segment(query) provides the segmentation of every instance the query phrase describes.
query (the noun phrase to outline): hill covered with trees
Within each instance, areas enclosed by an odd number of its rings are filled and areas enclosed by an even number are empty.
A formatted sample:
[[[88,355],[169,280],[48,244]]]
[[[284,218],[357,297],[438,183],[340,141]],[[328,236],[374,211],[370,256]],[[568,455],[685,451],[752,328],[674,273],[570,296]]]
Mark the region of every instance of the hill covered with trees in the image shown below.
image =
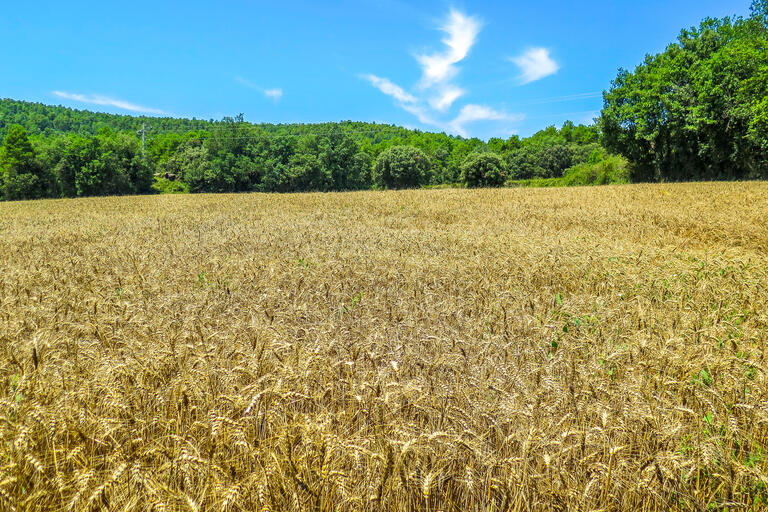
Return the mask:
[[[605,153],[599,145],[597,127],[565,123],[561,128],[549,127],[528,138],[513,137],[485,141],[373,123],[351,122],[312,124],[256,124],[245,122],[242,115],[216,121],[112,115],[5,99],[0,101],[0,132],[5,136],[0,151],[2,196],[6,199],[145,193],[155,190],[170,191],[219,192],[263,191],[272,192],[350,190],[378,187],[391,188],[452,184],[464,181],[466,162],[473,153],[495,152],[503,163],[497,183],[509,179],[557,178],[574,165],[602,159]],[[144,149],[140,132],[148,126]],[[385,163],[396,154],[411,156]],[[405,152],[393,151],[398,145],[411,148]],[[384,166],[393,172],[376,172]]]

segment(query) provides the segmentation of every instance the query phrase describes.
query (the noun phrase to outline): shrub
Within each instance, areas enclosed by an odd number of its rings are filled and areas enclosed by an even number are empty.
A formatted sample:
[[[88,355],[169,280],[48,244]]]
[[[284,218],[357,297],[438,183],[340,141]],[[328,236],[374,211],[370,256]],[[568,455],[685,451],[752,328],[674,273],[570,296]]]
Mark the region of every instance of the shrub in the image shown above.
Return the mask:
[[[508,173],[511,178],[516,180],[547,176],[547,171],[539,166],[539,149],[531,145],[521,147],[517,150],[509,152],[506,156]]]
[[[506,179],[506,167],[502,159],[496,153],[490,152],[481,152],[468,155],[461,167],[461,181],[465,183],[468,187],[497,187],[503,185]]]
[[[189,193],[189,186],[184,182],[176,180],[170,180],[163,177],[156,177],[152,187],[153,191],[162,194],[170,194]]]
[[[381,154],[376,161],[373,171],[373,181],[379,188],[415,188],[427,182],[430,168],[430,161],[426,154],[416,147],[404,145],[390,147]]]
[[[563,185],[567,186],[588,185],[615,184],[618,183],[630,183],[630,175],[627,160],[620,156],[615,155],[611,155],[597,162],[581,164],[568,169],[562,177]]]
[[[576,165],[568,169],[561,178],[545,178],[513,179],[506,182],[506,186],[529,187],[552,187],[597,185],[630,183],[630,168],[626,159],[617,155],[609,155],[603,158],[601,154],[595,154],[589,163]]]
[[[564,171],[573,165],[573,157],[574,151],[570,146],[562,144],[541,147],[538,152],[537,161],[539,167],[545,170],[545,177],[559,177],[563,175]]]

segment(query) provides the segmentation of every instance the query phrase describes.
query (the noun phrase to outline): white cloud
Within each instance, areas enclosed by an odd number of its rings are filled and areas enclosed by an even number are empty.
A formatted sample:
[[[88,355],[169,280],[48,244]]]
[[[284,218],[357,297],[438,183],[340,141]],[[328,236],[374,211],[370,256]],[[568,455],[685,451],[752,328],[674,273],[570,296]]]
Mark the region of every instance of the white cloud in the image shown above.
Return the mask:
[[[167,113],[159,109],[151,108],[138,105],[129,102],[100,95],[87,95],[74,93],[70,93],[62,91],[51,91],[54,95],[61,98],[95,105],[110,106],[134,112],[158,114],[165,114]]]
[[[458,87],[448,84],[442,88],[436,96],[431,97],[428,101],[431,107],[436,110],[443,112],[449,109],[456,100],[465,94],[464,90]]]
[[[525,53],[519,56],[510,58],[511,61],[521,68],[520,80],[523,85],[543,78],[558,72],[559,66],[551,57],[548,49],[544,48],[532,48]]]
[[[421,84],[424,88],[449,81],[457,74],[458,70],[454,65],[465,58],[474,44],[482,25],[478,19],[467,16],[453,8],[444,26],[439,28],[448,35],[442,41],[447,47],[444,52],[430,55],[417,55],[416,59],[422,65],[422,75]]]
[[[521,115],[511,115],[497,111],[490,107],[484,105],[468,104],[463,107],[457,117],[451,121],[448,126],[454,131],[462,136],[466,136],[466,131],[465,124],[480,121],[520,121],[525,117]]]
[[[252,82],[240,76],[236,76],[235,79],[236,82],[244,86],[253,89],[260,90],[262,89]]]
[[[495,110],[488,106],[471,104],[463,106],[453,119],[446,118],[453,105],[468,92],[452,82],[459,72],[457,64],[466,58],[475,43],[482,26],[481,20],[452,9],[440,30],[448,34],[441,40],[445,46],[442,52],[414,56],[421,68],[421,77],[411,93],[388,79],[369,74],[360,76],[383,93],[394,98],[400,108],[416,117],[420,123],[431,126],[450,133],[467,136],[466,124],[483,121],[518,121],[522,116],[511,115]]]
[[[430,116],[426,108],[420,105],[412,104],[400,104],[401,108],[415,116],[416,116],[421,123],[431,125],[442,129],[443,127],[442,123],[439,122]]]
[[[236,76],[235,79],[236,82],[246,87],[260,92],[267,98],[272,100],[276,102],[280,100],[284,94],[282,89],[278,88],[267,89],[263,88],[252,82],[240,76]]]
[[[263,90],[264,95],[269,98],[275,100],[273,101],[278,101],[282,98],[283,94],[283,93],[282,89],[276,88],[272,89],[267,89]]]
[[[503,120],[509,118],[506,114],[496,111],[488,106],[480,105],[470,104],[464,106],[461,110],[459,116],[453,121],[461,123],[482,120]]]
[[[393,97],[401,103],[415,103],[419,100],[399,86],[395,84],[386,78],[382,78],[372,74],[368,74],[361,77],[370,82],[375,87],[385,94]]]

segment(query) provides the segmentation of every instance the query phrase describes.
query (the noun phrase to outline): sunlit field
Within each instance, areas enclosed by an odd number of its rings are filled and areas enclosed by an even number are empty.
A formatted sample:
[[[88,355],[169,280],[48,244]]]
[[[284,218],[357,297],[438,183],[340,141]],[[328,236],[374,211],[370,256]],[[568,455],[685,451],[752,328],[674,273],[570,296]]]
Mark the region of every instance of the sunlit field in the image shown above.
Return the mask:
[[[0,511],[288,511],[704,510],[768,508],[768,393],[765,356],[768,318],[768,183],[718,183],[546,189],[446,190],[278,195],[267,194],[121,197],[0,203]]]

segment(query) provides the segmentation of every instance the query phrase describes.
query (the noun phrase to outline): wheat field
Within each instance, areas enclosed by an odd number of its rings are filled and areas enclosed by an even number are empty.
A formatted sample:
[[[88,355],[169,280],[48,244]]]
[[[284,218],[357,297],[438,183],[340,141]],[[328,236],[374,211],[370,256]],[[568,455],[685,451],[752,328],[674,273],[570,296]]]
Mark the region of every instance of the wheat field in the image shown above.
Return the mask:
[[[719,183],[548,189],[440,190],[322,194],[153,196],[3,203],[0,211],[0,511],[312,511],[762,510],[768,508],[768,395],[765,354],[768,307],[768,183]]]

